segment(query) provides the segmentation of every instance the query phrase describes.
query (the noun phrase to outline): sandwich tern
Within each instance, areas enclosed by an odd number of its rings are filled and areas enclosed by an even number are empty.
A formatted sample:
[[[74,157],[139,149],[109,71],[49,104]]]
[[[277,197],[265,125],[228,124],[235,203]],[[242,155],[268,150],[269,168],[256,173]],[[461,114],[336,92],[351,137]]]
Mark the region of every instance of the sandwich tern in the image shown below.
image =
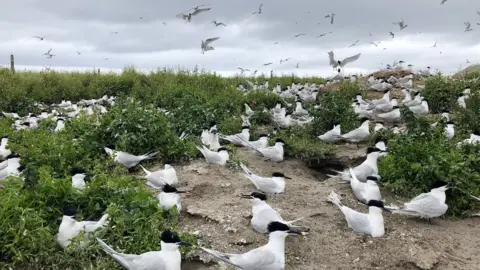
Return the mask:
[[[275,221],[268,224],[269,239],[267,244],[261,247],[249,251],[249,252],[241,254],[228,254],[219,252],[214,250],[201,247],[200,248],[218,259],[238,268],[236,269],[251,270],[258,270],[260,269],[265,270],[269,269],[274,270],[278,270],[285,269],[285,238],[289,235],[301,235],[301,232],[291,229],[288,225]]]
[[[378,148],[374,147],[368,147],[367,150],[367,156],[364,162],[354,168],[353,170],[358,180],[362,182],[367,182],[367,177],[372,175],[377,176],[378,174],[378,169],[377,162],[382,153],[386,153],[388,151],[383,151]],[[338,175],[326,175],[332,178],[340,178],[340,180],[349,182],[351,180],[350,175],[348,170],[341,171],[331,170]]]
[[[339,140],[340,140],[341,130],[340,123],[336,122],[335,121],[333,128],[330,130],[321,135],[318,136],[319,139],[326,142],[335,142]]]
[[[191,246],[192,244],[186,242],[182,242],[177,234],[168,230],[161,233],[161,251],[152,251],[140,254],[126,254],[117,252],[100,239],[97,238],[97,240],[104,250],[109,255],[124,267],[131,270],[137,269],[152,270],[181,270],[181,254],[179,250],[179,246]]]
[[[176,206],[177,208],[178,213],[180,213],[181,209],[181,204],[180,193],[187,193],[184,191],[180,191],[176,189],[176,188],[168,184],[164,184],[162,188],[162,192],[159,193],[156,197],[158,201],[159,201],[158,206],[163,209],[168,210]]]
[[[113,145],[109,145],[108,147],[104,147],[105,152],[114,159],[114,161],[121,164],[127,168],[130,169],[134,167],[142,161],[146,160],[153,159],[158,152],[150,152],[142,155],[136,156],[132,154],[126,152],[120,151],[116,151]]]
[[[278,194],[284,192],[285,188],[285,179],[293,179],[283,174],[284,173],[276,172],[272,173],[272,177],[263,177],[253,174],[245,165],[241,163],[240,166],[244,172],[244,176],[248,179],[255,185],[257,189],[267,194]]]
[[[177,174],[175,169],[172,165],[171,161],[165,161],[164,164],[164,169],[160,169],[156,171],[152,172],[146,169],[143,166],[139,165],[146,174],[145,177],[147,180],[146,185],[148,185],[154,188],[160,188],[165,185],[167,184],[173,186],[177,186],[178,184],[178,179]]]
[[[334,59],[334,55],[333,51],[330,51],[329,53],[328,51],[330,64],[333,68],[341,67],[342,68],[348,64],[349,63],[351,63],[357,60],[358,60],[361,55],[361,53],[345,58],[343,61],[337,60]]]
[[[210,50],[214,50],[215,49],[211,46],[210,45],[211,43],[219,39],[221,37],[212,37],[214,38],[209,38],[204,41],[202,40],[201,44],[202,54],[205,54],[203,53]]]
[[[384,207],[383,202],[376,200],[372,200],[367,203],[369,210],[369,214],[358,212],[342,204],[338,195],[333,191],[332,191],[328,198],[332,203],[339,207],[344,215],[347,222],[349,228],[356,232],[365,234],[369,235],[373,237],[381,237],[385,234],[384,223],[384,219],[382,214],[383,210],[388,212],[390,211]]]
[[[198,146],[195,147],[201,152],[205,159],[207,163],[212,164],[221,165],[225,165],[226,163],[229,159],[228,149],[224,147],[222,147],[218,148],[217,152],[214,152],[204,146],[201,148]]]

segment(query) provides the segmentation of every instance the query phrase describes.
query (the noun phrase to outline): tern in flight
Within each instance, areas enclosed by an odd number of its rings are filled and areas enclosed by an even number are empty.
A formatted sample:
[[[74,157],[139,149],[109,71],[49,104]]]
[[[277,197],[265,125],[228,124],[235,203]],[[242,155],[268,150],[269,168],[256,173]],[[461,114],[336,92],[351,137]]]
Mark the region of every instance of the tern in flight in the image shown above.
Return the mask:
[[[37,36],[32,36],[42,41],[45,40],[43,39],[49,36],[52,36],[50,35],[52,34],[41,37]]]

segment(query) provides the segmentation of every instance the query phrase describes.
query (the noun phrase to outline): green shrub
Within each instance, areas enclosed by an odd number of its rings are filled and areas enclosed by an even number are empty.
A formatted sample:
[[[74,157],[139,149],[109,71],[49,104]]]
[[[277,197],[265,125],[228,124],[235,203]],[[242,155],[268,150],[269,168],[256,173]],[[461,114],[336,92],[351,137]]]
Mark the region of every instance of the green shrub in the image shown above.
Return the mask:
[[[341,82],[339,91],[332,91],[320,93],[317,98],[320,102],[320,108],[315,110],[311,110],[311,115],[315,118],[312,123],[311,134],[317,136],[322,134],[327,131],[332,129],[335,122],[339,122],[341,125],[342,131],[347,131],[358,127],[358,120],[351,105],[353,99],[357,93],[361,93],[361,89],[357,84],[349,82]]]
[[[458,96],[469,84],[464,81],[456,81],[438,75],[430,77],[425,83],[425,89],[421,91],[423,96],[428,100],[428,102],[430,113],[441,113],[445,109],[452,109],[456,106],[457,102]]]
[[[446,140],[443,134],[443,126],[431,131],[424,129],[409,129],[408,134],[398,135],[390,139],[388,145],[389,155],[379,160],[379,173],[382,177],[382,182],[386,188],[397,194],[412,198],[420,193],[429,191],[428,186],[436,180],[443,180],[453,184],[456,188],[447,193],[447,203],[450,207],[446,215],[456,217],[465,215],[469,211],[478,207],[479,203],[463,192],[468,191],[474,194],[480,194],[480,158],[476,152],[456,147],[454,143]]]
[[[159,249],[161,232],[167,229],[175,229],[177,225],[176,211],[164,212],[157,206],[158,202],[144,186],[143,181],[135,181],[131,177],[108,174],[99,171],[90,182],[85,190],[79,191],[71,187],[71,180],[67,178],[57,179],[50,177],[51,171],[49,167],[39,167],[39,183],[35,186],[26,190],[19,189],[23,186],[20,181],[12,180],[6,183],[4,188],[0,190],[0,217],[2,228],[0,232],[0,245],[1,268],[30,269],[42,266],[65,269],[83,269],[92,266],[96,269],[112,269],[119,266],[97,245],[93,244],[85,250],[79,253],[67,251],[63,252],[56,242],[56,236],[62,214],[61,209],[67,205],[77,206],[79,210],[77,220],[98,220],[105,211],[110,214],[110,223],[101,238],[114,247],[120,247],[129,253],[139,253]],[[184,235],[184,240],[196,243],[195,237]]]
[[[456,107],[455,112],[454,110],[456,136],[459,135],[468,138],[472,132],[480,127],[480,88],[475,91],[473,89],[468,99],[466,99],[466,109],[460,107],[460,106]]]

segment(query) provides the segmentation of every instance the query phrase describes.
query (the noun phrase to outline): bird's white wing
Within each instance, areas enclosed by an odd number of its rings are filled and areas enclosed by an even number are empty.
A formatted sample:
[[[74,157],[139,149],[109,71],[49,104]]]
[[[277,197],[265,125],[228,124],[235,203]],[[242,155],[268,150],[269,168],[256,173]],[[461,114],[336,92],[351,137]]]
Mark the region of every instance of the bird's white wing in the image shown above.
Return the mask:
[[[189,16],[182,13],[179,14],[175,16],[180,19],[185,20],[188,18],[188,17]]]
[[[201,8],[203,9],[198,9],[191,13],[193,15],[191,16],[197,15],[203,12],[211,10],[211,8]]]
[[[270,178],[261,177],[254,174],[250,175],[250,180],[254,183],[257,188],[267,193],[271,193],[277,188],[277,184]]]
[[[213,42],[214,41],[218,40],[220,38],[218,37],[213,37],[215,38],[210,38],[205,40],[205,44],[206,46]]]
[[[329,52],[328,51],[329,57],[329,63],[330,65],[335,67],[337,63],[334,59],[334,55],[333,51]]]
[[[248,84],[252,87],[254,86],[254,83],[249,80],[246,80]]]
[[[369,228],[370,226],[368,218],[368,215],[364,213],[358,212],[348,207],[344,206],[342,208],[342,212],[343,212],[348,223],[350,228],[352,228],[354,231],[364,233],[368,233]]]
[[[259,248],[252,250],[246,253],[242,254],[235,255],[231,257],[231,261],[235,264],[241,266],[241,269],[281,269],[282,265],[277,265],[278,268],[274,267],[276,263],[276,258],[275,254],[264,246]]]
[[[359,59],[359,58],[361,54],[360,52],[359,54],[349,57],[346,58],[342,61],[341,62],[342,67],[349,63],[353,62]]]
[[[423,202],[422,201],[427,199],[427,201],[429,197],[431,197],[429,193],[422,193],[412,199],[412,201],[411,199],[409,203],[413,203],[415,204],[419,202]]]

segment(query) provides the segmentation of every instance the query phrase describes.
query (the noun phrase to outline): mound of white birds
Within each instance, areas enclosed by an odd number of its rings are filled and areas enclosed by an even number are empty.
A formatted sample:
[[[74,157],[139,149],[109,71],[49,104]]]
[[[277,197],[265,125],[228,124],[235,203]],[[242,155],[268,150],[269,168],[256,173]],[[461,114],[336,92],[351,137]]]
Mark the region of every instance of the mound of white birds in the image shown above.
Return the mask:
[[[387,141],[379,137],[373,146],[367,148],[365,161],[356,166],[329,176],[342,182],[350,183],[354,197],[369,208],[367,213],[356,211],[342,204],[339,196],[333,190],[328,198],[343,214],[349,227],[354,231],[379,238],[385,234],[383,211],[429,218],[441,217],[447,210],[445,191],[449,188],[449,184],[439,180],[431,185],[430,192],[421,194],[400,207],[383,205],[379,185],[380,177],[377,164],[378,159],[388,155]],[[267,202],[267,196],[282,194],[291,178],[278,171],[268,176],[257,175],[241,163],[243,174],[257,191],[241,196],[252,201],[252,227],[256,232],[269,235],[267,244],[243,254],[228,254],[201,247],[201,249],[219,259],[240,269],[285,269],[285,238],[289,235],[303,235],[293,223],[309,217],[301,217],[292,221],[286,221]],[[332,129],[318,136],[319,140],[330,143],[344,141],[357,144],[371,139],[370,122],[375,121],[374,133],[390,128],[396,133],[409,131],[400,129],[401,119],[400,106],[405,106],[415,115],[429,115],[428,101],[421,95],[421,91],[413,89],[413,77],[429,75],[425,72],[418,74],[412,73],[404,77],[376,78],[372,75],[367,79],[367,89],[385,93],[381,99],[365,100],[360,93],[353,97],[352,107],[359,120],[358,128],[347,131],[341,130],[340,123],[334,122]],[[200,137],[201,145],[197,146],[207,163],[218,166],[225,166],[230,158],[228,149],[219,142],[225,142],[251,150],[273,162],[283,162],[285,141],[280,138],[271,146],[267,145],[270,134],[261,134],[257,140],[252,140],[250,130],[250,118],[257,113],[244,103],[245,113],[241,116],[243,125],[237,134],[220,134],[215,123],[205,126]],[[237,89],[242,92],[259,91],[271,92],[282,98],[295,98],[295,105],[284,101],[269,109],[263,110],[272,116],[277,128],[309,124],[313,119],[305,104],[315,102],[324,85],[294,83],[284,88],[278,83],[270,90],[267,82],[261,83],[247,81],[248,86],[240,84]],[[152,251],[137,255],[117,252],[101,240],[96,239],[106,252],[127,269],[180,269],[181,259],[178,247],[192,244],[182,242],[176,233],[166,231],[161,234],[161,251]],[[30,114],[24,118],[15,113],[2,112],[4,116],[15,118],[15,129],[35,129],[42,119],[52,118],[58,122],[54,132],[61,132],[70,119],[83,114],[100,116],[108,111],[104,105],[115,106],[115,97],[104,96],[100,99],[82,100],[75,104],[70,101],[53,104],[51,112],[44,111],[39,115]],[[145,174],[145,184],[161,191],[157,196],[159,208],[181,210],[181,191],[177,190],[179,179],[171,162],[166,161],[163,169],[152,172],[140,165]],[[66,206],[56,240],[65,249],[80,232],[85,232],[78,248],[83,248],[89,245],[97,228],[101,231],[108,225],[109,215],[105,214],[99,221],[75,221],[76,209]],[[8,136],[1,138],[0,153],[0,182],[11,176],[20,175],[24,167],[20,165],[20,157],[8,149]],[[131,170],[143,161],[154,158],[157,151],[138,155],[116,150],[113,146],[105,146],[104,150],[114,161]],[[93,175],[80,168],[71,168],[72,186],[80,191],[88,187],[88,180]],[[455,136],[454,124],[450,119],[449,113],[445,111],[441,116],[446,119],[445,136],[448,140]],[[458,104],[464,108],[471,89],[466,89],[458,96]],[[480,143],[480,134],[478,130],[460,143]],[[332,65],[341,66],[358,59],[358,55],[336,62],[331,52]],[[393,87],[402,88],[403,100],[398,100],[390,95]],[[310,108],[317,109],[322,105],[317,102]],[[183,15],[188,22],[193,14]],[[182,132],[181,140],[189,136]],[[286,111],[293,107],[292,114]],[[43,109],[46,105],[36,104]],[[357,80],[354,75],[350,80]]]

